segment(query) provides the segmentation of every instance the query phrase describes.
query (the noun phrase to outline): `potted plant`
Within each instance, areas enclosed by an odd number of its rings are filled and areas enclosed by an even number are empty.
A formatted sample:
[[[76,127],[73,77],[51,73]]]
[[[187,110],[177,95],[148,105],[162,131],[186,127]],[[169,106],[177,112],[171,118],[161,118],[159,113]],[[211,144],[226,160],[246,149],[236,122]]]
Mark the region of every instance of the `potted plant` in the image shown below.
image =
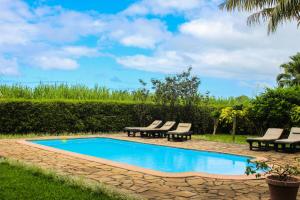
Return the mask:
[[[294,176],[300,175],[300,170],[299,165],[281,164],[274,164],[270,166],[264,161],[253,161],[255,162],[247,161],[252,163],[245,170],[246,175],[255,174],[257,178],[261,177],[262,175],[266,176],[266,182],[268,183],[270,192],[271,200],[296,200],[299,187],[300,184],[300,180]],[[297,163],[299,163],[299,159]]]

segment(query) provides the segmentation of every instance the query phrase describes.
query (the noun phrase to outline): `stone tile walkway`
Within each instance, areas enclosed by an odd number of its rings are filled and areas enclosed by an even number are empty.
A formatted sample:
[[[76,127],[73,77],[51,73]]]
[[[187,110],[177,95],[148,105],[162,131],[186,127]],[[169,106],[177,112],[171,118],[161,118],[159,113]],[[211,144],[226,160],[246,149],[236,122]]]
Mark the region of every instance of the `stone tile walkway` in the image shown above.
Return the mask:
[[[88,179],[103,183],[133,194],[136,194],[146,199],[157,199],[161,200],[168,199],[176,200],[195,199],[200,200],[215,199],[228,199],[241,200],[245,199],[250,200],[269,199],[268,188],[264,180],[225,180],[212,178],[202,177],[169,178],[151,175],[139,172],[132,171],[103,164],[86,160],[79,158],[58,153],[40,149],[23,144],[17,143],[17,140],[12,139],[8,140],[0,140],[0,156],[6,157],[37,165],[41,167],[51,169],[67,175],[77,175],[82,177]],[[242,154],[267,158],[272,161],[290,163],[295,162],[295,158],[300,157],[300,153],[292,154],[276,153],[271,151],[267,152],[259,152],[249,151],[246,145],[227,144],[223,143],[194,140],[180,143],[174,142],[169,142],[165,139],[145,139],[137,137],[133,138],[129,138],[123,134],[103,135],[100,137],[109,137],[127,140],[165,145],[203,150],[217,151],[221,152]],[[300,199],[300,190],[297,197]]]

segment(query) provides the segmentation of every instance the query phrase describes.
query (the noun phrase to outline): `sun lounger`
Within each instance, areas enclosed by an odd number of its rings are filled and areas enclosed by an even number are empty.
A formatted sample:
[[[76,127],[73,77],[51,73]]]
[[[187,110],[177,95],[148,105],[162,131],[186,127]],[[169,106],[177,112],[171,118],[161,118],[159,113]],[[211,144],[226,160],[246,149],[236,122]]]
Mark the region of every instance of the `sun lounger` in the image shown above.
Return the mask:
[[[279,149],[279,145],[283,146],[282,147],[282,150],[286,150],[286,146],[288,143],[290,147],[289,149],[293,152],[297,151],[296,150],[297,145],[300,145],[300,127],[292,127],[289,135],[287,139],[283,139],[277,140],[275,142],[275,150],[278,151]]]
[[[261,148],[268,149],[269,149],[269,145],[272,144],[274,144],[275,140],[278,140],[281,136],[283,132],[283,129],[277,128],[269,128],[266,132],[264,136],[263,137],[251,138],[247,138],[247,142],[249,143],[249,147],[251,151],[254,148],[263,149]],[[253,146],[254,141],[255,142],[258,143],[258,146]],[[262,144],[265,144],[265,146],[262,146]]]
[[[192,131],[190,131],[192,125],[190,124],[192,123],[179,123],[176,130],[172,131],[168,131],[166,135],[167,135],[168,139],[169,142],[171,139],[176,140],[176,139],[185,140],[191,139]]]
[[[141,137],[165,137],[165,134],[173,128],[173,126],[177,123],[174,121],[167,121],[163,126],[159,128],[147,129],[143,129],[141,132]]]
[[[156,120],[152,122],[153,123],[146,127],[126,127],[125,126],[124,131],[127,132],[128,136],[132,136],[135,137],[137,132],[139,132],[149,129],[153,129],[159,127],[162,123],[162,121],[160,120]]]

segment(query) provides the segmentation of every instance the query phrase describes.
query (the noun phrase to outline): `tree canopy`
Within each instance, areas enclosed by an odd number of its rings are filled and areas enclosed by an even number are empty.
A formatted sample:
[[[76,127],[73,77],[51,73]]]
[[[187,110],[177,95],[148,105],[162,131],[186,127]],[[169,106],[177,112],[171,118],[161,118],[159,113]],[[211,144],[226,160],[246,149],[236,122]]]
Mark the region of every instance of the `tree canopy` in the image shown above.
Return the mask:
[[[287,87],[300,85],[300,53],[298,53],[295,55],[290,57],[291,59],[291,61],[287,63],[285,63],[280,66],[284,71],[277,76],[277,82],[280,88],[281,87]]]
[[[295,20],[300,26],[300,0],[225,0],[225,2],[220,5],[220,8],[229,11],[234,11],[234,10],[250,12],[255,12],[249,16],[247,22],[250,25],[262,22],[260,21],[268,22],[268,33],[275,32],[279,24],[280,24],[286,21],[290,21]]]

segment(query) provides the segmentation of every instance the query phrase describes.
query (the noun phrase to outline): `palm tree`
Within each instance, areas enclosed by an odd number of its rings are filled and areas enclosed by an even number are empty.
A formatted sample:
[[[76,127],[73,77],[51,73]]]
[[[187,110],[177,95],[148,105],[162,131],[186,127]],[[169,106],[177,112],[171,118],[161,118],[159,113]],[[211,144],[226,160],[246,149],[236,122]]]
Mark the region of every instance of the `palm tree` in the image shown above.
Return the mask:
[[[285,21],[290,21],[295,20],[300,26],[300,0],[225,0],[225,2],[220,5],[220,8],[228,11],[232,11],[236,10],[241,11],[245,11],[249,12],[254,11],[255,13],[249,16],[247,21],[248,25],[252,25],[258,23],[262,21],[268,21],[268,33],[275,32],[279,24],[283,23]]]
[[[281,68],[285,71],[284,72],[278,75],[277,78],[277,82],[279,86],[280,87],[284,87],[295,86],[300,85],[300,53],[298,53],[295,55],[290,57],[291,61],[287,63],[282,64],[280,67]]]

